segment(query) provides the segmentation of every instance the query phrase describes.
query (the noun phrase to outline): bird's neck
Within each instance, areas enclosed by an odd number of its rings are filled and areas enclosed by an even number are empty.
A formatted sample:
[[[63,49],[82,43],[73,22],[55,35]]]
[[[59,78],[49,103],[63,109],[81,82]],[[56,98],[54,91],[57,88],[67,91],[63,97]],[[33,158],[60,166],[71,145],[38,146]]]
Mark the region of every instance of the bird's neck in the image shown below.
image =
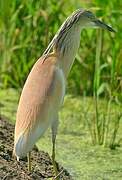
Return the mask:
[[[60,67],[63,71],[66,78],[67,78],[68,75],[75,59],[76,54],[78,50],[80,43],[80,30],[78,29],[75,31],[73,31],[69,32],[65,38],[65,42],[62,42],[61,46],[60,47],[59,49],[58,47],[58,63]]]

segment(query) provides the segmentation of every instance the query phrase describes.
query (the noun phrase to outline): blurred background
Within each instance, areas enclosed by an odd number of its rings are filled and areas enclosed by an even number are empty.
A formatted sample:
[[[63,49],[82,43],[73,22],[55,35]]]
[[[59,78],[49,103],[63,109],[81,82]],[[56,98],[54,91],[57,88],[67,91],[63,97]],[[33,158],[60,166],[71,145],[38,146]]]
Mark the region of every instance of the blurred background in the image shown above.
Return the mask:
[[[122,151],[121,147],[122,143],[122,137],[121,133],[122,129],[122,47],[122,0],[116,0],[58,0],[60,1],[52,0],[1,0],[0,3],[0,111],[1,115],[8,118],[13,124],[15,121],[15,116],[20,93],[28,74],[33,65],[42,54],[64,20],[74,11],[79,8],[85,8],[90,10],[95,13],[97,17],[113,27],[118,32],[112,33],[98,29],[89,29],[81,31],[81,41],[79,50],[76,56],[76,59],[67,81],[67,94],[65,98],[64,104],[60,114],[60,120],[59,135],[57,141],[57,160],[61,163],[71,172],[75,178],[73,179],[88,179],[107,178],[112,179],[113,177],[122,178]],[[42,149],[42,144],[45,151],[50,152],[50,131],[45,136],[38,144],[39,148]],[[112,151],[114,148],[114,158]]]

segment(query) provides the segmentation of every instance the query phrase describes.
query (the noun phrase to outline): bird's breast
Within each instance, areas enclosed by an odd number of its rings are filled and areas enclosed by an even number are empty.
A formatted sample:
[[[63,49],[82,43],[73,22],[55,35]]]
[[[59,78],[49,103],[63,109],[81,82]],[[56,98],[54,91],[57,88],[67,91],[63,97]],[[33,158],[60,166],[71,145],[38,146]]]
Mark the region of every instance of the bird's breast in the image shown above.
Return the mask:
[[[51,90],[50,90],[48,95],[47,98],[47,106],[49,109],[49,119],[51,116],[52,121],[54,117],[52,116],[55,116],[56,113],[56,116],[63,102],[64,97],[65,93],[65,79],[63,71],[58,67],[57,66],[55,73],[55,75],[53,81],[51,85]]]

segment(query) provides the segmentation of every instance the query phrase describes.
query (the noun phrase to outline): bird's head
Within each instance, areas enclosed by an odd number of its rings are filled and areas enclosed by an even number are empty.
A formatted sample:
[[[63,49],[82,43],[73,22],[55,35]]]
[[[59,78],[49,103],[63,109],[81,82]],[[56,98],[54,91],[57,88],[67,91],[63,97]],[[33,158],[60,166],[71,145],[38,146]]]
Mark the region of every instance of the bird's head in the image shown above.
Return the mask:
[[[83,27],[84,28],[89,27],[93,27],[97,28],[97,27],[108,30],[108,31],[115,32],[115,31],[112,27],[108,25],[96,18],[96,16],[90,11],[80,9],[76,11],[73,16],[77,16],[77,23]]]
[[[87,10],[82,9],[78,9],[69,16],[64,22],[61,26],[57,33],[56,34],[47,48],[44,53],[45,54],[49,53],[49,52],[53,46],[55,49],[59,49],[66,44],[67,46],[67,41],[71,43],[68,44],[72,45],[71,42],[70,40],[74,38],[75,41],[71,41],[74,43],[76,41],[76,36],[77,36],[78,41],[80,40],[79,36],[80,36],[81,29],[83,29],[89,27],[99,27],[103,29],[105,29],[112,32],[116,32],[112,27],[108,25],[96,18],[96,16],[91,12]],[[73,34],[76,35],[74,37]]]

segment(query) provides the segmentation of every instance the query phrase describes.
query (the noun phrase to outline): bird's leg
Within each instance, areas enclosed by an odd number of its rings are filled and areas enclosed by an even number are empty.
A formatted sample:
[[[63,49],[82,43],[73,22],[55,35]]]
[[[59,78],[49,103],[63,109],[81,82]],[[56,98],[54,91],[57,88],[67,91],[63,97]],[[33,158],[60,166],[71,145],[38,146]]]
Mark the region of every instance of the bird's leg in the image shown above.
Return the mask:
[[[31,153],[30,151],[27,155],[28,163],[28,170],[30,173],[32,169],[31,168]]]
[[[52,125],[52,162],[55,174],[56,177],[58,175],[58,171],[57,166],[55,159],[55,149],[56,137],[58,125],[58,120],[56,121],[54,121]],[[58,178],[55,179],[58,180]]]
[[[52,148],[52,161],[55,174],[56,176],[58,174],[57,165],[56,166],[55,155],[55,140],[57,139],[53,139],[52,142],[53,143]]]

